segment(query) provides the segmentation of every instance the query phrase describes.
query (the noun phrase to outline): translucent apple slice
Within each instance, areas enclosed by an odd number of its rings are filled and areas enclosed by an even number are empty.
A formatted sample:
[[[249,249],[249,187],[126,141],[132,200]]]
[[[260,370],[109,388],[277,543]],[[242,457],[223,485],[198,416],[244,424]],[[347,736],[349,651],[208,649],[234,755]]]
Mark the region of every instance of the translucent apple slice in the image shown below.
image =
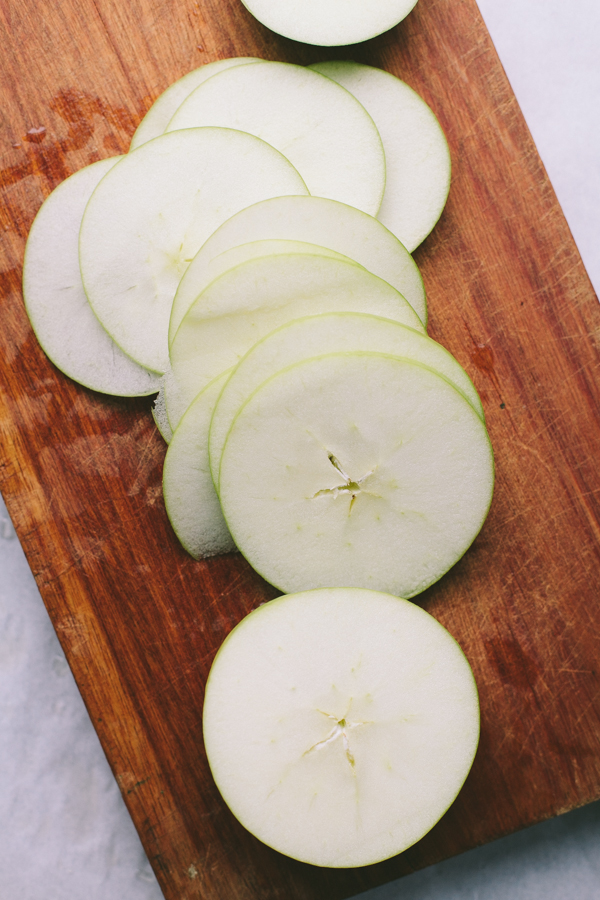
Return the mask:
[[[92,390],[119,396],[149,395],[158,390],[157,376],[128,358],[116,345],[99,323],[87,300],[79,269],[78,238],[82,217],[87,203],[96,186],[104,176],[122,157],[116,157],[100,161],[80,170],[60,184],[45,201],[38,213],[30,230],[25,252],[23,282],[25,307],[37,338],[47,356],[63,373]]]
[[[131,141],[130,150],[135,149],[150,140],[164,133],[171,119],[184,100],[202,83],[219,72],[231,67],[261,61],[251,57],[238,57],[218,60],[200,67],[188,73],[173,83],[157,98],[140,123]]]
[[[480,399],[467,373],[447,350],[429,337],[395,321],[371,315],[344,312],[327,314],[293,320],[268,335],[252,347],[242,359],[226,383],[216,405],[210,428],[209,450],[211,469],[215,485],[219,485],[219,465],[224,444],[233,421],[238,411],[248,398],[262,383],[279,371],[305,359],[326,354],[353,351],[373,351],[416,360],[441,374],[467,398],[483,421],[484,415]]]
[[[442,129],[433,111],[406,83],[383,70],[354,62],[331,61],[315,64],[311,67],[343,86],[357,98],[373,118],[381,136],[386,155],[386,187],[378,218],[412,252],[428,235],[438,220],[445,205],[450,185],[451,163],[448,145]]]
[[[428,323],[425,291],[422,278],[416,264],[399,240],[376,219],[346,204],[318,197],[304,196],[293,197],[289,196],[266,200],[241,211],[226,222],[209,238],[193,260],[181,281],[174,300],[169,328],[169,339],[171,343],[183,317],[197,296],[196,284],[206,282],[205,272],[213,259],[233,247],[252,241],[280,239],[306,242],[329,248],[355,261],[396,288],[414,308],[424,325]]]
[[[203,243],[221,223],[246,206],[271,196],[302,193],[306,190],[296,170],[277,150],[250,134],[221,128],[196,128],[160,136],[129,153],[102,179],[86,207],[80,233],[80,262],[85,291],[98,318],[124,352],[148,368],[162,374],[168,365],[168,324],[173,297],[182,274]]]
[[[389,30],[405,18],[416,5],[417,0],[379,0],[369,3],[364,0],[242,0],[247,9],[263,24],[274,32],[296,41],[319,46],[335,46],[353,44],[367,40]]]
[[[168,131],[199,126],[219,126],[246,131],[263,139],[284,154],[301,174],[311,194],[341,201],[373,215],[379,210],[385,185],[385,159],[380,137],[371,117],[351,94],[324,76],[303,67],[280,62],[263,62],[231,68],[216,75],[197,88],[178,109],[168,127]]]
[[[171,369],[177,389],[167,382],[166,398],[169,421],[174,429],[185,410],[200,390],[217,375],[236,364],[254,343],[276,328],[295,318],[331,311],[354,311],[371,313],[400,321],[422,332],[424,328],[414,310],[399,292],[355,263],[306,253],[277,255],[251,260],[228,271],[209,285],[192,306],[182,321],[171,347]]]
[[[217,378],[198,395],[183,417],[171,440],[165,459],[163,474],[163,492],[167,513],[176,534],[186,551],[196,559],[222,554],[236,549],[225,523],[211,477],[208,459],[207,434],[213,409],[221,389],[228,376],[228,372]]]
[[[221,504],[228,527],[240,551],[265,579],[285,592],[328,586],[366,587],[412,598],[439,579],[466,551],[483,525],[491,501],[494,477],[493,455],[483,421],[463,395],[441,375],[416,362],[374,353],[347,353],[307,360],[280,372],[259,387],[237,414],[222,451],[219,487]]]
[[[427,833],[453,803],[471,768],[479,740],[479,703],[472,671],[459,645],[435,619],[415,604],[379,592],[343,588],[308,592],[277,598],[253,611],[233,629],[218,652],[207,680],[203,718],[204,741],[211,771],[224,800],[241,823],[260,840],[283,854],[313,865],[339,868],[369,865],[403,852]]]

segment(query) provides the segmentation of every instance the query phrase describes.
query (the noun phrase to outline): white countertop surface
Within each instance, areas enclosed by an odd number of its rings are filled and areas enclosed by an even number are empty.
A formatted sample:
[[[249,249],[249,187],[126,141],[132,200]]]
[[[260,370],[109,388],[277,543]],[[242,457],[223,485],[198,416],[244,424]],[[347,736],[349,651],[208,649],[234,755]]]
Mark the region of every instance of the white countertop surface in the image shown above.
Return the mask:
[[[0,900],[161,900],[162,896],[109,769],[4,508],[0,500]],[[600,1],[594,0],[479,0],[479,5],[537,145],[597,292],[600,282]],[[562,900],[600,900],[600,802],[361,895],[366,900]]]

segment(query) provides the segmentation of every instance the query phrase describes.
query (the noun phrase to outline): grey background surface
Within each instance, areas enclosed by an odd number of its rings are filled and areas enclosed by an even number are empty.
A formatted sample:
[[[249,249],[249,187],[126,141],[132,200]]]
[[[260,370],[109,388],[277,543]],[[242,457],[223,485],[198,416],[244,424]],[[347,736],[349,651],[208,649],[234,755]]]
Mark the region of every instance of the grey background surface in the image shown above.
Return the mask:
[[[159,900],[162,896],[109,769],[4,508],[0,500],[0,899],[10,900]],[[481,9],[597,291],[600,286],[600,2],[590,0],[478,0]],[[500,900],[600,900],[600,803],[596,803],[360,896],[366,900]]]

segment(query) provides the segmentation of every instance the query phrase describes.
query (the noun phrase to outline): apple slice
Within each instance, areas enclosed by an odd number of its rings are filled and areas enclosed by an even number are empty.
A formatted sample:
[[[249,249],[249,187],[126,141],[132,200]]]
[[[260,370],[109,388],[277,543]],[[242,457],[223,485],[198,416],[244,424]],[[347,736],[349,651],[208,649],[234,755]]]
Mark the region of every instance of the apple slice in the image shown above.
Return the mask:
[[[32,225],[25,250],[23,284],[25,307],[36,336],[44,352],[61,371],[79,383],[95,391],[122,396],[148,395],[158,391],[157,377],[128,358],[116,345],[99,323],[86,298],[79,267],[78,240],[81,221],[87,202],[99,182],[122,157],[114,157],[94,163],[80,170],[60,184],[43,203]]]
[[[438,220],[446,202],[450,185],[451,163],[448,145],[442,129],[433,111],[407,84],[389,73],[377,68],[349,61],[331,61],[313,64],[311,68],[330,78],[350,91],[367,110],[375,122],[384,146],[386,161],[386,187],[378,218],[412,252],[430,232]]]
[[[471,768],[479,739],[479,708],[477,690],[470,666],[457,642],[433,617],[413,603],[376,591],[341,588],[317,590],[281,597],[257,608],[234,628],[218,651],[207,681],[203,717],[204,743],[214,780],[230,810],[253,835],[281,853],[313,865],[339,868],[369,865],[398,854],[423,837],[453,803]]]
[[[171,441],[173,434],[169,421],[166,407],[164,383],[165,376],[164,375],[159,378],[159,391],[153,402],[151,412],[156,425],[161,435],[168,445]]]
[[[297,319],[284,325],[255,344],[242,359],[224,386],[215,409],[210,427],[209,450],[211,469],[214,482],[218,489],[220,460],[227,434],[238,411],[255,390],[265,381],[279,371],[303,360],[325,354],[353,351],[379,352],[414,360],[428,366],[443,376],[466,397],[483,421],[484,415],[480,399],[467,373],[447,350],[427,336],[395,321],[371,315],[343,312]]]
[[[319,46],[335,46],[353,44],[368,40],[392,28],[405,18],[415,6],[417,0],[379,0],[369,3],[364,0],[242,0],[247,9],[264,25],[276,33],[296,41]]]
[[[168,131],[199,126],[218,126],[246,131],[268,142],[286,156],[302,176],[310,194],[336,199],[375,215],[381,203],[385,184],[385,158],[379,135],[371,117],[353,96],[330,79],[303,67],[284,63],[266,61],[249,65],[233,67],[214,76],[198,87],[178,109],[168,127]]]
[[[178,388],[173,391],[171,381],[166,382],[166,402],[170,424],[175,429],[182,414],[200,390],[217,375],[236,364],[256,341],[291,319],[331,311],[351,311],[368,312],[397,320],[423,332],[423,325],[410,305],[394,288],[355,263],[306,253],[271,256],[250,260],[228,271],[209,285],[192,306],[182,321],[171,347],[172,376]]]
[[[138,363],[162,375],[168,364],[168,324],[173,297],[182,274],[203,243],[220,224],[242,208],[270,196],[304,193],[303,181],[289,162],[277,150],[250,134],[221,128],[196,128],[160,136],[129,153],[102,179],[86,207],[80,231],[80,263],[85,291],[96,315],[117,344]]]
[[[346,204],[318,197],[304,196],[287,196],[262,201],[241,211],[221,225],[202,247],[188,268],[180,284],[174,299],[169,328],[169,339],[171,343],[183,317],[197,296],[196,277],[201,283],[206,281],[205,272],[213,259],[230,248],[253,241],[272,239],[301,241],[329,248],[355,261],[396,288],[410,303],[423,323],[427,325],[427,311],[424,284],[417,265],[398,239],[374,218]]]
[[[202,66],[188,73],[170,85],[155,101],[141,121],[132,138],[130,150],[135,149],[150,140],[164,133],[171,119],[184,100],[202,83],[217,73],[233,66],[249,64],[261,60],[251,57],[234,57],[215,61]]]
[[[219,486],[221,504],[227,525],[240,551],[264,578],[284,592],[328,586],[366,587],[410,598],[438,580],[466,551],[483,525],[491,501],[494,477],[493,455],[484,423],[464,396],[441,375],[416,362],[375,353],[354,352],[314,358],[288,367],[261,385],[239,411],[230,430],[222,453]]]

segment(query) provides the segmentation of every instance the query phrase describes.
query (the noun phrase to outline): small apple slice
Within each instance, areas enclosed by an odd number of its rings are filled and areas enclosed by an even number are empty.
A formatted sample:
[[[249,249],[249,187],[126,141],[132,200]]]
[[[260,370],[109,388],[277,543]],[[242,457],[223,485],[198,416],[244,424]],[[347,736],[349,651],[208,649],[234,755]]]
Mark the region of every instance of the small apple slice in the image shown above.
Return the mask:
[[[207,681],[203,717],[204,740],[209,764],[217,786],[233,814],[256,837],[279,852],[312,865],[337,868],[370,865],[400,853],[424,836],[453,803],[471,768],[479,740],[479,707],[477,689],[470,666],[456,640],[430,615],[417,605],[384,593],[338,587],[280,597],[258,607],[235,627],[218,651]]]
[[[397,289],[410,303],[423,323],[427,325],[427,311],[424,284],[417,265],[399,240],[376,219],[348,205],[324,198],[308,196],[270,198],[241,211],[221,225],[202,247],[188,268],[180,284],[174,299],[169,328],[169,339],[171,343],[183,317],[197,296],[196,284],[206,280],[205,271],[214,258],[230,248],[253,241],[278,239],[300,241],[327,247],[353,260]]]
[[[423,332],[424,327],[409,303],[391,285],[352,262],[306,253],[269,256],[250,260],[231,269],[210,284],[191,307],[179,327],[171,347],[172,380],[166,383],[166,402],[170,424],[175,428],[184,411],[201,389],[217,375],[236,364],[256,341],[291,319],[322,312],[347,311],[369,312],[399,321]],[[173,379],[178,388],[172,391]]]
[[[219,490],[224,517],[238,548],[264,578],[284,592],[328,586],[365,587],[411,598],[438,580],[466,551],[483,525],[491,501],[494,477],[493,455],[484,423],[464,396],[442,376],[419,363],[381,354],[355,352],[319,357],[290,366],[261,385],[238,412],[227,437],[221,459]]]
[[[159,432],[168,445],[171,441],[173,434],[168,418],[166,406],[164,384],[165,374],[159,378],[159,391],[153,403],[151,411],[154,420]]]
[[[183,417],[171,440],[165,459],[163,474],[163,492],[166,510],[176,535],[188,553],[197,559],[234,551],[235,546],[225,523],[211,477],[208,459],[207,436],[213,409],[221,389],[229,374],[225,372],[211,383],[198,395]]]
[[[330,79],[303,67],[279,62],[264,61],[250,65],[233,67],[219,73],[200,85],[178,109],[168,127],[168,131],[199,126],[218,126],[246,131],[268,142],[286,156],[302,176],[310,194],[339,200],[375,216],[380,206],[385,185],[385,159],[380,137],[371,117],[353,96]]]
[[[214,61],[191,71],[170,85],[155,101],[141,121],[131,140],[130,150],[135,149],[150,140],[164,133],[171,119],[183,101],[202,83],[217,73],[230,67],[261,61],[251,57],[236,57]]]
[[[438,220],[446,202],[450,185],[451,163],[448,145],[442,129],[433,111],[408,85],[393,75],[380,69],[349,61],[331,61],[313,64],[311,68],[330,78],[353,94],[367,110],[374,120],[382,139],[386,160],[386,189],[377,217],[412,252],[428,235]]]
[[[104,177],[92,195],[84,213],[80,234],[80,263],[85,290],[92,308],[110,335],[127,354],[144,366],[162,375],[168,364],[168,325],[172,303],[179,280],[202,244],[219,225],[240,209],[267,197],[305,192],[302,180],[290,163],[272,147],[250,134],[223,128],[195,128],[163,135],[130,152]]]
[[[242,359],[224,386],[214,412],[210,428],[209,450],[211,469],[214,482],[218,489],[220,460],[227,434],[238,411],[255,390],[271,376],[297,362],[324,354],[352,351],[368,351],[400,356],[420,362],[442,375],[466,397],[483,421],[484,415],[480,399],[468,375],[452,355],[442,346],[427,336],[395,321],[367,314],[343,312],[318,315],[294,320],[282,326],[255,344]]]
[[[128,358],[116,345],[97,320],[86,298],[79,267],[78,240],[81,221],[87,202],[99,182],[122,157],[113,157],[87,166],[65,180],[46,199],[33,222],[26,245],[23,275],[23,290],[26,310],[39,343],[48,357],[62,372],[81,384],[96,391],[121,396],[148,395],[158,391],[157,376]]]

